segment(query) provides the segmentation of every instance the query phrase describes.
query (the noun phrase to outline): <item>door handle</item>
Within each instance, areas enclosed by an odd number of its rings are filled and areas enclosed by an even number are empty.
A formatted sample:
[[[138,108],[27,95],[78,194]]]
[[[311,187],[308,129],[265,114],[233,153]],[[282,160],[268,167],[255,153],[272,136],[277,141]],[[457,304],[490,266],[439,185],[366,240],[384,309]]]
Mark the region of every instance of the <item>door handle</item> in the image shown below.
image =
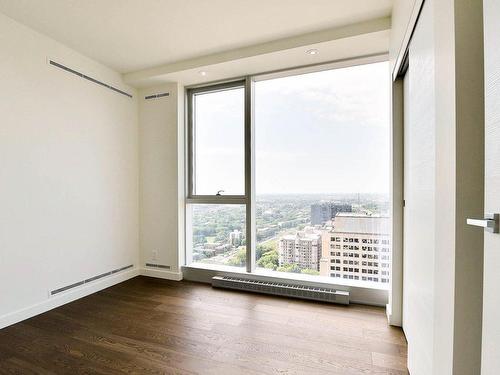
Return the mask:
[[[483,227],[485,231],[493,233],[499,233],[499,214],[486,213],[484,219],[481,219],[467,218],[467,224],[469,225]]]

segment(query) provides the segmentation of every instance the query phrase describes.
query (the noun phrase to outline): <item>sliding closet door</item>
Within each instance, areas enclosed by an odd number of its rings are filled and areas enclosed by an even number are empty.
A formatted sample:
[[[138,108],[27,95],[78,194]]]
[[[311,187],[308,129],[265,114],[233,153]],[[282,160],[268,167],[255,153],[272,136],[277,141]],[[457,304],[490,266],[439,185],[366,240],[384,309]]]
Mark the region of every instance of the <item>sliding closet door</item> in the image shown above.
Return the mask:
[[[432,3],[425,3],[409,48],[409,67],[404,80],[404,195],[405,202],[404,213],[404,284],[403,307],[403,326],[408,342],[408,367],[411,374],[432,374],[433,328],[434,294],[433,290],[434,276],[435,176],[435,103],[433,21],[433,12]]]

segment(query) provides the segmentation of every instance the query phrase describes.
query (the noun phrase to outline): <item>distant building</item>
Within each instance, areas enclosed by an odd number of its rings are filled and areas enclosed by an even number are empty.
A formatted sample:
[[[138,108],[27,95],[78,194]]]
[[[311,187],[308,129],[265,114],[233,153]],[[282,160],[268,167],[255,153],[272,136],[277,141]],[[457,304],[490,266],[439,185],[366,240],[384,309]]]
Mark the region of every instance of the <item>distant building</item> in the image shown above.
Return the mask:
[[[278,242],[279,264],[281,266],[288,264],[296,264],[303,269],[310,269],[318,271],[322,252],[322,240],[321,231],[315,229],[311,227],[307,227],[302,231],[297,232],[295,235],[286,235],[280,238]]]
[[[228,244],[224,244],[215,248],[215,254],[220,255],[218,254],[222,254],[232,249],[232,245]]]
[[[352,212],[352,205],[332,202],[319,202],[311,205],[311,225],[320,225],[330,220],[335,217],[337,213],[342,212]]]
[[[237,247],[241,244],[242,234],[242,232],[236,229],[229,233],[229,243],[234,246]]]
[[[278,223],[278,227],[281,229],[287,228],[291,228],[301,224],[309,222],[307,217],[300,217],[302,218],[298,218],[281,222]]]
[[[270,225],[269,227],[259,228],[257,228],[256,232],[256,236],[258,241],[272,237],[276,234],[278,230],[278,226],[274,224],[275,225]]]
[[[364,214],[344,213],[339,213],[335,218],[333,230],[323,231],[322,255],[320,263],[320,276],[338,277],[345,279],[389,283],[390,255],[390,218],[385,216],[372,216]]]

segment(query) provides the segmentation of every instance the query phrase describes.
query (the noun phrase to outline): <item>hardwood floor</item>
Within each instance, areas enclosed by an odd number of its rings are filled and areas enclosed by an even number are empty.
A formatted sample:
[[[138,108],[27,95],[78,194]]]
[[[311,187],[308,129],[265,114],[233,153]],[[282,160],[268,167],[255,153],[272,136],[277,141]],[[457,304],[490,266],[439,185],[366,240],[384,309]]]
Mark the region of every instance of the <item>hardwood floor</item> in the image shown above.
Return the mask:
[[[25,321],[0,330],[0,374],[232,374],[406,374],[406,342],[402,330],[387,326],[384,309],[359,305],[341,306],[224,290],[212,289],[209,285],[186,282],[174,282],[143,277],[138,277]]]

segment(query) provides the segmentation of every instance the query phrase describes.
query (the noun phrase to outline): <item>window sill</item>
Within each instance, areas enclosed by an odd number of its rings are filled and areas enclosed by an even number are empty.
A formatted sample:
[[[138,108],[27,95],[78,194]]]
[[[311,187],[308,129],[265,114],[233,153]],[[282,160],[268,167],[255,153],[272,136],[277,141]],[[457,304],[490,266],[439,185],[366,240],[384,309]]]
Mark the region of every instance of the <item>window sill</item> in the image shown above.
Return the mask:
[[[385,307],[388,301],[388,294],[389,284],[380,285],[379,283],[359,281],[300,274],[280,273],[263,269],[258,269],[253,273],[248,273],[244,268],[210,264],[195,263],[182,267],[184,279],[187,280],[210,283],[213,276],[244,276],[250,279],[265,281],[283,282],[336,289],[350,292],[350,299],[351,303],[358,303]]]

